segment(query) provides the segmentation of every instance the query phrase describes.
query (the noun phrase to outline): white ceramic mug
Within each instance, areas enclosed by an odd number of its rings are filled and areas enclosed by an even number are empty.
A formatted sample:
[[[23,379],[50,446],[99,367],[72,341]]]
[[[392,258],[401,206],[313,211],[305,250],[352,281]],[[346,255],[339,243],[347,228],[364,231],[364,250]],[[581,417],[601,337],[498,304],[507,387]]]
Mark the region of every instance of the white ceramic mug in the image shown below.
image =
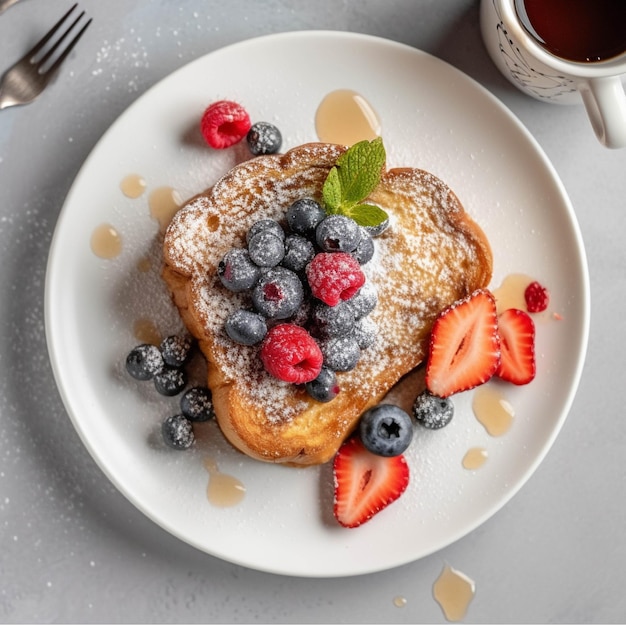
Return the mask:
[[[607,60],[595,62],[577,62],[569,61],[551,54],[529,35],[520,21],[515,8],[515,0],[481,0],[480,15],[481,31],[486,48],[497,67],[520,90],[544,102],[563,104],[580,103],[581,98],[598,139],[604,145],[610,148],[626,147],[626,96],[621,78],[626,72],[626,52]]]

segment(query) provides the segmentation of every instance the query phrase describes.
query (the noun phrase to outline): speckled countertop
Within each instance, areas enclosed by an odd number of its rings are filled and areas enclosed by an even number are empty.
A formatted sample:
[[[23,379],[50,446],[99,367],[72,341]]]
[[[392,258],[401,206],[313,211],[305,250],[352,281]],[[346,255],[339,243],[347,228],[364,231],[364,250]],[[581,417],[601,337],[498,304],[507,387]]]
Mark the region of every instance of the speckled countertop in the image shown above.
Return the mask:
[[[623,349],[626,344],[623,304],[626,294],[625,253],[626,151],[610,151],[598,145],[581,107],[547,106],[521,95],[501,77],[483,49],[478,26],[478,2],[471,0],[228,1],[82,0],[80,5],[95,20],[56,82],[34,105],[0,111],[0,620],[4,623],[82,622],[219,623],[441,623],[446,621],[432,594],[432,585],[446,563],[462,571],[476,582],[476,594],[464,621],[468,623],[612,623],[626,620],[626,544],[623,533],[626,505]],[[208,556],[171,536],[139,512],[106,478],[85,449],[67,416],[53,378],[46,347],[43,295],[47,256],[56,220],[66,195],[82,163],[106,129],[141,94],[172,71],[213,50],[258,35],[304,29],[331,29],[373,34],[414,46],[445,60],[481,83],[518,115],[551,160],[572,201],[586,247],[591,282],[591,326],[588,352],[580,387],[567,420],[550,453],[521,491],[494,516],[464,538],[421,560],[381,573],[332,580],[284,577],[255,571]],[[0,17],[0,72],[18,57],[70,6],[60,1],[23,0]]]

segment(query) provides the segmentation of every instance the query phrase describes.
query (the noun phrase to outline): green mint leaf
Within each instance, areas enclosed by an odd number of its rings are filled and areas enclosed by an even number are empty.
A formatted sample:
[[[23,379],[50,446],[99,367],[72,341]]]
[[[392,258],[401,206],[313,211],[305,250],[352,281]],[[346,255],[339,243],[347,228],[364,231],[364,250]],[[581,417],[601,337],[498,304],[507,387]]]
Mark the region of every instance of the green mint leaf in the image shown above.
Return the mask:
[[[386,156],[382,138],[379,137],[371,141],[364,140],[352,146],[338,158],[337,163],[330,171],[322,189],[322,198],[327,212],[349,215],[353,208],[373,192],[379,183]]]
[[[333,167],[330,171],[323,186],[322,193],[323,202],[328,213],[339,213],[342,202],[342,192],[337,167]]]
[[[349,206],[360,202],[373,192],[379,183],[382,169],[385,163],[386,155],[382,140],[379,136],[371,142],[366,140],[356,143],[343,154],[337,161],[338,177],[341,185],[342,201]]]
[[[378,225],[389,219],[388,214],[381,208],[377,206],[368,204],[360,204],[355,206],[350,210],[349,215],[354,221],[361,226],[369,226],[373,227]]]

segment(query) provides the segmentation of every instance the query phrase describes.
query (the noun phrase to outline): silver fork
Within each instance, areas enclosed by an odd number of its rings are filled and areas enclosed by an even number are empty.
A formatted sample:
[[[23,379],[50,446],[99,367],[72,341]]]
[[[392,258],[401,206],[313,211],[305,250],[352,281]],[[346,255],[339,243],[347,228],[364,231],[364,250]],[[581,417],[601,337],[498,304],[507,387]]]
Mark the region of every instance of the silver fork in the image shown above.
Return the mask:
[[[0,0],[0,14],[2,13],[10,7],[18,2],[20,0]]]
[[[51,41],[77,7],[75,3],[71,8],[33,48],[5,73],[0,82],[0,109],[30,103],[40,94],[55,76],[64,60],[72,50],[90,24],[92,20],[88,20],[66,46],[61,50],[64,41],[84,15],[84,10],[79,14],[51,47],[46,50],[46,45]],[[58,57],[52,58],[59,51]]]

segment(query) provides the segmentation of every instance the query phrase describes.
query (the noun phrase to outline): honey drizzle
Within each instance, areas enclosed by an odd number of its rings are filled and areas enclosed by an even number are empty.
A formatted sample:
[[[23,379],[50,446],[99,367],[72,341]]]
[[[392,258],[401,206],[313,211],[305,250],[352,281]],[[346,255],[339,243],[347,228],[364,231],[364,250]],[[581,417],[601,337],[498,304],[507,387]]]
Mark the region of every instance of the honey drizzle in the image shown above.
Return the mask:
[[[483,386],[475,390],[472,405],[473,411],[477,419],[484,427],[490,436],[497,437],[504,435],[511,427],[515,412],[510,403],[496,390],[487,386]]]
[[[459,571],[446,564],[440,575],[433,585],[433,596],[440,606],[447,620],[452,622],[456,622],[462,620],[466,614],[469,605],[475,594],[475,582]]]
[[[142,273],[147,273],[152,267],[152,262],[150,258],[146,256],[141,258],[137,261],[137,270]]]
[[[523,274],[511,274],[506,276],[499,287],[493,290],[493,294],[496,300],[497,313],[500,314],[505,310],[511,308],[519,309],[526,312],[527,310],[524,294],[526,288],[534,279],[527,275]]]
[[[133,327],[133,332],[136,339],[142,343],[148,344],[159,345],[162,340],[161,334],[155,324],[151,320],[143,318],[135,320]]]
[[[462,460],[462,464],[465,469],[474,470],[481,468],[487,460],[488,456],[488,451],[482,447],[472,447],[467,451]]]
[[[320,141],[350,146],[362,140],[372,140],[381,135],[381,125],[377,114],[368,102],[360,94],[348,89],[339,89],[326,95],[318,106],[315,117],[315,128]]]
[[[156,189],[150,193],[148,201],[150,210],[151,217],[158,221],[161,232],[165,232],[173,217],[182,204],[182,199],[177,191],[171,187],[165,186]]]
[[[93,253],[97,256],[104,259],[112,259],[116,257],[121,253],[122,247],[122,240],[120,234],[112,225],[104,223],[98,226],[93,230],[90,241],[90,246]]]
[[[236,505],[243,499],[246,490],[243,484],[236,478],[230,475],[220,472],[215,461],[212,459],[208,458],[204,460],[204,466],[209,474],[209,482],[207,488],[207,497],[210,503],[215,506],[224,507],[230,507]]]
[[[142,195],[146,188],[146,182],[144,178],[136,174],[130,174],[120,181],[120,188],[123,194],[130,198],[135,199]]]

